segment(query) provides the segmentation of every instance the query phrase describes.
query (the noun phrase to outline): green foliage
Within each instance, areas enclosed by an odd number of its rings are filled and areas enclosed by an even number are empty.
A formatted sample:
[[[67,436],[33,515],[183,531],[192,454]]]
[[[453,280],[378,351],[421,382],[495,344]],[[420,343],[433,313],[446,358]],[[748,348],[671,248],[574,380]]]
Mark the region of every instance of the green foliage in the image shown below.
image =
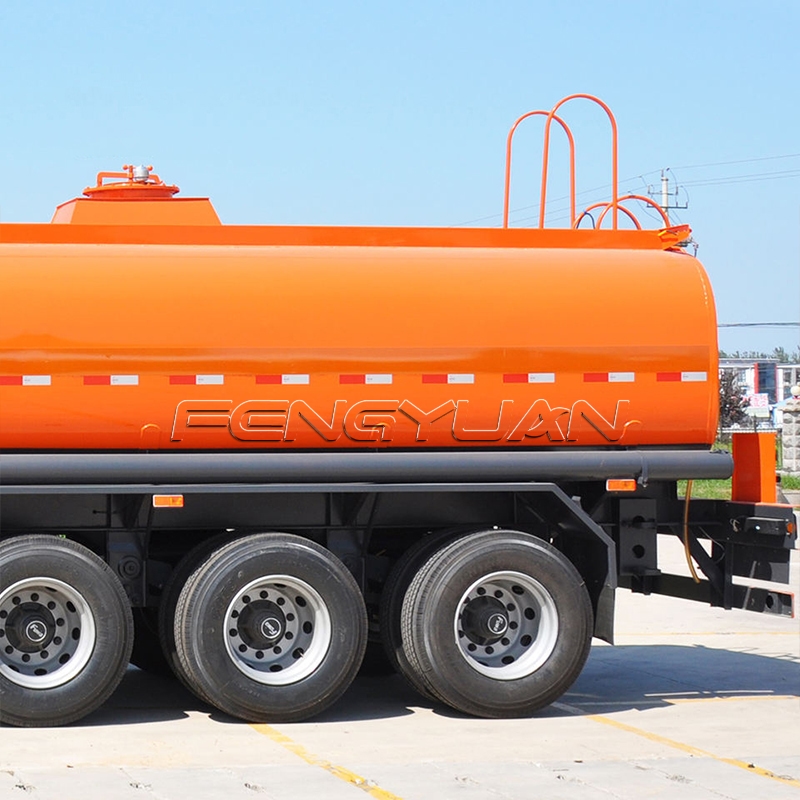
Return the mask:
[[[794,475],[781,475],[781,484],[782,488],[791,491],[800,490],[800,476]]]
[[[731,496],[732,479],[726,480],[697,480],[693,481],[692,492],[692,498],[701,499],[711,499],[730,500]],[[686,487],[687,482],[684,480],[678,482],[677,492],[679,497],[685,497]]]

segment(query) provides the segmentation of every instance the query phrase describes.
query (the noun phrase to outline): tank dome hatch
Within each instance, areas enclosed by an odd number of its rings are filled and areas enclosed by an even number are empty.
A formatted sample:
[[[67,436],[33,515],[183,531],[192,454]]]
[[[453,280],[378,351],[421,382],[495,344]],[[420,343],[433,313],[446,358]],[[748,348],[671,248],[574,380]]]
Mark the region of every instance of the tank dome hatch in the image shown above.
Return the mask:
[[[101,171],[97,175],[96,184],[83,190],[83,197],[75,198],[57,207],[51,222],[58,224],[121,225],[221,225],[219,218],[208,198],[175,198],[180,191],[178,185],[168,185],[156,174],[152,172],[152,166],[137,166],[125,164],[120,172]]]

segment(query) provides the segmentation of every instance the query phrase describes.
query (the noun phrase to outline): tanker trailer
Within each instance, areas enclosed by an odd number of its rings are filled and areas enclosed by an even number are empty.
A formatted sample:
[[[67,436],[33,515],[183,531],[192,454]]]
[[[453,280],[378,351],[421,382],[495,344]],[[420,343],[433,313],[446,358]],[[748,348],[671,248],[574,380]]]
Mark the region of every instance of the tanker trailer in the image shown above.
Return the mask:
[[[129,661],[153,671],[173,671],[199,698],[240,719],[265,722],[305,719],[331,705],[351,684],[367,649],[378,650],[423,696],[469,714],[495,718],[531,714],[564,694],[582,669],[593,636],[612,642],[615,588],[667,594],[730,608],[792,614],[791,594],[733,581],[740,576],[786,583],[796,531],[791,508],[776,504],[763,443],[754,449],[761,482],[742,479],[735,502],[679,499],[677,480],[728,477],[735,468],[729,453],[714,452],[718,407],[716,319],[711,286],[700,263],[685,251],[686,225],[642,231],[616,192],[596,215],[610,226],[585,229],[573,211],[572,228],[380,228],[222,225],[208,198],[184,198],[145,167],[125,167],[123,173],[101,173],[85,194],[58,207],[50,224],[0,224],[0,721],[23,726],[66,724],[92,712],[114,691]],[[658,535],[682,539],[694,577],[664,574],[658,567]],[[736,471],[752,471],[752,452]]]

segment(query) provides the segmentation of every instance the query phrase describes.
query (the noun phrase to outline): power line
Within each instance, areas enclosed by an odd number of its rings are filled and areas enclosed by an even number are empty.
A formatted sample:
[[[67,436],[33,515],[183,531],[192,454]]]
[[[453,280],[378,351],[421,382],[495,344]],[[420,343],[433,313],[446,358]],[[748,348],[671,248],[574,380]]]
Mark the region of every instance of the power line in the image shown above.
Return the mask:
[[[502,217],[502,213],[497,213],[462,222],[455,225],[457,227],[469,225],[483,221],[500,218]],[[610,182],[599,186],[576,192],[576,198],[612,187]],[[622,184],[639,179],[643,180],[645,175],[656,174],[658,170],[641,173],[624,179],[620,179],[619,183]],[[564,195],[559,197],[548,199],[544,205],[552,210],[552,204],[562,202],[570,199],[570,195]],[[511,213],[514,214],[531,209],[538,209],[541,203],[535,203],[524,206],[511,209]],[[522,219],[525,220],[537,217],[537,213]],[[522,220],[514,220],[518,222]]]
[[[674,169],[694,169],[707,167],[748,163],[793,158],[800,158],[800,152],[793,154],[787,154],[765,157],[761,157],[729,161],[711,162],[701,164],[687,165],[674,167]]]
[[[796,177],[800,177],[800,169],[773,172],[755,173],[740,175],[733,175],[716,178],[703,179],[683,182],[683,186],[698,186],[719,185],[733,183],[764,181]]]
[[[778,327],[800,327],[800,322],[770,322],[764,323],[744,322],[742,323],[718,323],[717,327],[722,328],[751,327],[765,328]]]
[[[683,182],[681,186],[708,186],[787,179],[800,177],[800,168],[773,172],[750,173],[738,176],[734,175]],[[742,164],[796,158],[800,158],[800,153],[771,156],[679,166],[672,169],[679,170],[698,169],[708,167]],[[510,213],[515,214],[535,208],[537,213],[512,220],[515,224],[538,218],[539,203],[513,208]],[[479,222],[500,219],[503,214],[497,213],[457,223],[456,227],[471,225]],[[569,194],[557,198],[547,199],[545,206],[552,212],[557,213],[563,209],[552,208],[554,204],[569,200]],[[609,188],[612,184],[609,183],[577,192],[575,197],[580,197]],[[644,180],[644,176],[655,174],[660,170],[652,170],[620,180],[620,185],[639,179]]]

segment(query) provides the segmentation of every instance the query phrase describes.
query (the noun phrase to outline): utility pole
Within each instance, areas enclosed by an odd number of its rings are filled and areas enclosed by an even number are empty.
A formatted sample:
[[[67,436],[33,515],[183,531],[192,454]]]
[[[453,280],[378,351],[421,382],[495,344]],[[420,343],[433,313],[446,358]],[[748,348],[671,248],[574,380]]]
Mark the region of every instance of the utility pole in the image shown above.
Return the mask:
[[[669,168],[661,169],[661,199],[660,206],[666,215],[671,210],[684,209],[688,208],[688,203],[680,205],[677,201],[679,191],[678,187],[672,192],[670,192],[669,185]],[[652,199],[656,193],[653,185],[648,185],[648,194]],[[675,199],[674,203],[669,202],[671,198]]]

